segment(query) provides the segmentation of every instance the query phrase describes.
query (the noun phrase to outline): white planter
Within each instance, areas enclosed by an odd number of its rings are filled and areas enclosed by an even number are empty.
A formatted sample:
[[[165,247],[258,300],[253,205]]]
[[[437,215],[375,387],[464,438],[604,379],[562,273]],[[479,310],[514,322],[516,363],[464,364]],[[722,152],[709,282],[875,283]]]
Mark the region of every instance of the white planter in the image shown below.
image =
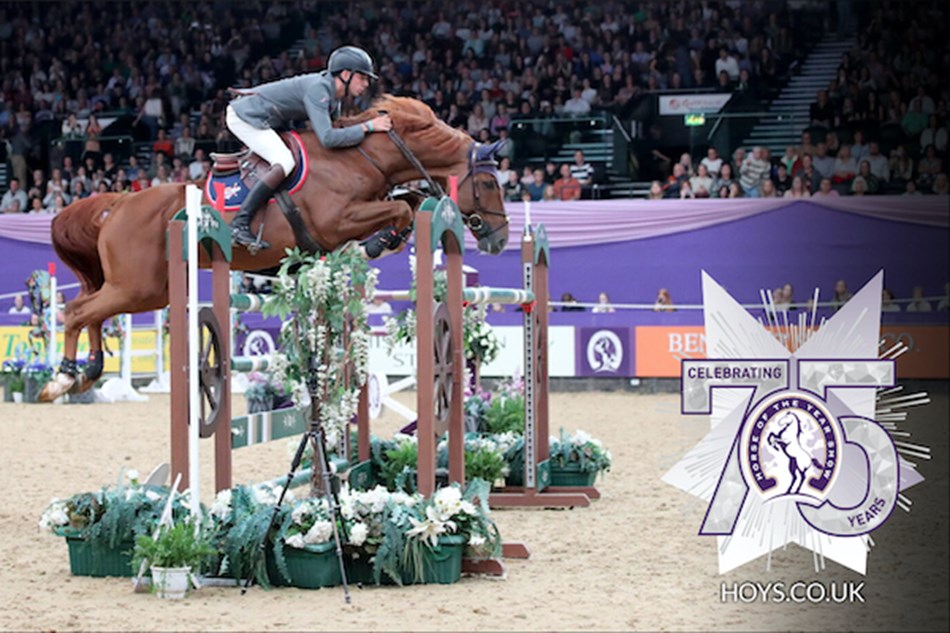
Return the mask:
[[[167,568],[151,566],[152,580],[152,586],[159,597],[171,599],[180,599],[184,598],[188,588],[189,582],[190,567]]]
[[[23,392],[13,392],[12,394],[13,402],[16,403],[22,403],[23,401]]]

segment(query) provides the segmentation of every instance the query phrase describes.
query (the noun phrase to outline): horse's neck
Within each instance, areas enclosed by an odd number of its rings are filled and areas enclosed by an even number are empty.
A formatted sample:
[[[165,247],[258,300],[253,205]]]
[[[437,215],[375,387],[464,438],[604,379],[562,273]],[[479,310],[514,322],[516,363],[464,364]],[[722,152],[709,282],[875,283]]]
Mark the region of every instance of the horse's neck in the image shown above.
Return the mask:
[[[409,149],[432,177],[437,180],[445,181],[451,175],[462,176],[468,168],[468,148],[464,142],[452,140],[451,148],[440,148],[406,135],[402,138]],[[418,171],[388,137],[383,135],[374,135],[373,140],[379,139],[381,141],[374,146],[379,157],[387,178],[394,183],[403,183],[420,179],[420,175]]]

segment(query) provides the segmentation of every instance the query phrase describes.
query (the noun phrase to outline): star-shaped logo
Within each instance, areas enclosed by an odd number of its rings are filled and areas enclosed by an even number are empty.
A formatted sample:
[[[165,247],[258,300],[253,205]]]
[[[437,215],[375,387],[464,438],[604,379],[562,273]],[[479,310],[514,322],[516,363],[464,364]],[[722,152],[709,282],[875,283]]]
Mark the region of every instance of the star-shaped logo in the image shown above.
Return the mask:
[[[911,444],[893,442],[888,427],[875,420],[877,401],[895,382],[893,359],[901,350],[885,350],[889,358],[879,358],[882,271],[829,319],[815,322],[815,307],[804,310],[793,323],[766,298],[767,323],[754,318],[706,273],[702,274],[708,360],[683,360],[683,413],[709,415],[711,431],[664,476],[662,480],[709,503],[699,534],[716,535],[721,575],[792,542],[814,552],[817,572],[826,557],[859,573],[866,574],[871,532],[885,522],[895,507],[908,507],[901,492],[924,479],[899,453],[921,449]]]

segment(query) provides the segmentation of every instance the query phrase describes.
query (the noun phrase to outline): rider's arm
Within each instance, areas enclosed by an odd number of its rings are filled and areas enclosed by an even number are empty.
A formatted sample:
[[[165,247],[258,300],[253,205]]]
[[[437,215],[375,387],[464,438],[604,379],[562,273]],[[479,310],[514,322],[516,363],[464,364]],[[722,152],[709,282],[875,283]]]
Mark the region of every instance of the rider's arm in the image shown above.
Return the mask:
[[[333,148],[351,147],[359,144],[365,137],[364,127],[360,124],[339,128],[333,127],[329,108],[334,101],[327,86],[321,84],[314,87],[306,93],[304,105],[314,131],[324,147]]]

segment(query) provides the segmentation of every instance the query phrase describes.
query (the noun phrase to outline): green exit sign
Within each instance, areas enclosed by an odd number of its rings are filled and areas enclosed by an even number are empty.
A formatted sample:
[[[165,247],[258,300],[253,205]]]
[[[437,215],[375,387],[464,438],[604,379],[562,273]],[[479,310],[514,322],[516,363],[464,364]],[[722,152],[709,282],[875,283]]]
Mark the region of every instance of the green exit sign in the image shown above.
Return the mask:
[[[701,126],[705,124],[705,115],[701,113],[697,114],[688,114],[684,116],[685,122],[686,127]]]

